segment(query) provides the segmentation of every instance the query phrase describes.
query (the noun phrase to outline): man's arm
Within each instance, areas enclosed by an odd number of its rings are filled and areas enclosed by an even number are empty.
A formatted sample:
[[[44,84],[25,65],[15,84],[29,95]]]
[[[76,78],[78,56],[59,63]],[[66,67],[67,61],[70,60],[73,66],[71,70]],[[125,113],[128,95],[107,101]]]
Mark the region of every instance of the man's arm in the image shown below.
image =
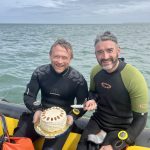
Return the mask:
[[[141,113],[133,112],[133,120],[129,128],[127,129],[128,137],[126,141],[126,143],[130,145],[131,144],[135,141],[136,137],[140,134],[146,125],[147,117],[148,113]]]
[[[128,89],[131,101],[131,107],[133,114],[133,120],[130,126],[127,130],[129,137],[126,142],[130,144],[130,142],[135,141],[136,137],[140,134],[146,125],[148,110],[148,100],[149,98],[148,93],[148,89],[147,84],[144,78],[144,77],[138,70],[134,69],[132,73],[137,75],[134,78],[130,77],[131,80],[130,81],[131,84],[128,85],[130,85]]]
[[[88,89],[86,80],[83,78],[83,80],[78,86],[76,94],[77,104],[83,104],[88,98]],[[82,109],[72,109],[70,113],[68,114],[72,116],[74,120],[82,116],[86,111]]]
[[[124,70],[123,74],[122,75],[125,86],[129,93],[130,98],[131,102],[131,109],[133,113],[133,119],[128,129],[126,129],[126,130],[128,134],[128,138],[125,140],[127,144],[131,145],[135,141],[136,137],[140,134],[146,125],[147,118],[148,112],[148,100],[149,98],[148,93],[148,89],[147,84],[145,80],[143,75],[134,67],[128,64]],[[133,77],[134,74],[134,79]]]
[[[33,71],[35,72],[33,73],[30,81],[28,85],[27,86],[26,90],[24,94],[24,102],[26,106],[30,111],[35,112],[37,110],[41,110],[42,108],[41,104],[38,104],[36,101],[37,95],[40,88],[39,86],[38,77],[38,73],[37,71]]]

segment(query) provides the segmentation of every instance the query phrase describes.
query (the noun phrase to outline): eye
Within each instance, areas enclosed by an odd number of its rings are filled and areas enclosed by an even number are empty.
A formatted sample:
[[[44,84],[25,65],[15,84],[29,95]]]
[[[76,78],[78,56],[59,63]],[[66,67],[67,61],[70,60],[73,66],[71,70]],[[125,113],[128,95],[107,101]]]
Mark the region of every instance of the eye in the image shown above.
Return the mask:
[[[59,59],[60,57],[56,55],[57,56],[54,56],[55,59]]]
[[[98,55],[100,55],[104,53],[104,51],[102,50],[97,50],[95,53]]]
[[[108,48],[110,49],[106,49],[107,54],[108,53],[112,53],[114,49],[112,48]]]
[[[67,60],[67,57],[65,56],[62,57],[63,60]]]

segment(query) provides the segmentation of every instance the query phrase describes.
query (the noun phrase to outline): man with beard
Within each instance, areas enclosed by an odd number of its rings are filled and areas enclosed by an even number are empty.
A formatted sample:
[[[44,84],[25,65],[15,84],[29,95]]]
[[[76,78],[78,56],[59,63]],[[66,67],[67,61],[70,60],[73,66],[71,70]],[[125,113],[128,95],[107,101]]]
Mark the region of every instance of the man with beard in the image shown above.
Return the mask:
[[[96,37],[95,44],[95,53],[97,60],[99,64],[94,67],[91,73],[90,84],[89,96],[89,100],[85,104],[84,110],[95,110],[87,126],[83,132],[78,146],[78,150],[87,150],[90,142],[100,144],[99,150],[118,150],[122,149],[128,145],[133,144],[136,138],[141,132],[144,128],[146,124],[148,111],[148,90],[147,85],[143,76],[136,68],[131,65],[126,63],[121,59],[118,58],[120,53],[120,49],[118,44],[117,39],[111,32],[108,31],[103,34]]]
[[[32,113],[25,116],[21,118],[18,127],[14,135],[15,136],[23,137],[22,136],[28,137],[35,141],[39,136],[34,129],[34,124],[37,124],[39,122],[42,111],[53,106],[61,107],[66,111],[67,115],[67,120],[69,125],[72,125],[73,121],[84,114],[84,111],[80,111],[79,114],[74,113],[74,112],[70,106],[74,104],[74,100],[76,97],[77,103],[82,104],[88,97],[88,92],[87,83],[84,77],[76,70],[69,65],[73,57],[73,52],[72,47],[70,43],[63,39],[58,39],[51,47],[49,52],[49,56],[51,63],[40,66],[33,72],[31,79],[27,86],[26,90],[24,94],[24,102],[26,106]],[[45,139],[45,141],[42,150],[61,150],[70,132],[71,128],[69,128],[67,132],[55,138],[49,139]],[[37,103],[37,97],[39,90],[41,93],[41,104]]]

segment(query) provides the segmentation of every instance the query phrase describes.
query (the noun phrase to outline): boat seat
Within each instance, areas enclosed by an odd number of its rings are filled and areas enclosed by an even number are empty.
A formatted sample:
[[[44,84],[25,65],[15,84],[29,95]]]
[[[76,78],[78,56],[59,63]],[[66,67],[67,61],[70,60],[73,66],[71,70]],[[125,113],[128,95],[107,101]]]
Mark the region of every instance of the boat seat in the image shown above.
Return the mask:
[[[1,113],[2,113],[6,116],[17,119],[19,119],[21,114],[24,112],[30,113],[30,109],[29,111],[24,104],[18,104],[9,102],[3,99],[1,100],[0,101],[0,109]]]
[[[136,138],[135,145],[140,146],[150,147],[150,130],[147,128],[145,128],[140,135]]]

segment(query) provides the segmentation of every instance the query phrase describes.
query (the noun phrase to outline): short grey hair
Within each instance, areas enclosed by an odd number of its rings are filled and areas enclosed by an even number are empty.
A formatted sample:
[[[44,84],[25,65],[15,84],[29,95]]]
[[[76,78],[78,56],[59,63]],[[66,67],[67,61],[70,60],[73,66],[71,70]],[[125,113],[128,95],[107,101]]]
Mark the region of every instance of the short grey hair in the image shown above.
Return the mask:
[[[67,53],[69,50],[71,54],[71,58],[73,58],[73,51],[72,46],[69,42],[64,39],[58,39],[58,41],[57,39],[51,47],[49,53],[51,56],[53,48],[57,46],[58,45],[59,45],[67,50]]]
[[[95,47],[97,43],[101,41],[105,41],[110,40],[116,43],[117,44],[118,44],[117,37],[109,31],[107,31],[102,34],[103,35],[99,34],[97,35],[95,41],[94,45]]]

